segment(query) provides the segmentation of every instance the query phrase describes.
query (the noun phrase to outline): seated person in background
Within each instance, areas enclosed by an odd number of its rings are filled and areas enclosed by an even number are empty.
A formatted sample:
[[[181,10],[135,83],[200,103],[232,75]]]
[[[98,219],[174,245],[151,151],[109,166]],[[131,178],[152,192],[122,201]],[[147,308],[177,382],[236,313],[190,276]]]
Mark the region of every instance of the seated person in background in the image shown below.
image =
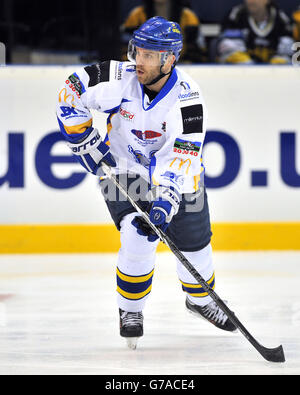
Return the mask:
[[[294,38],[295,41],[300,42],[300,4],[298,8],[293,14],[294,26],[293,32]]]
[[[219,63],[242,64],[266,63],[277,64],[289,64],[293,53],[292,46],[294,41],[292,35],[292,25],[289,17],[281,10],[276,5],[272,0],[245,0],[244,4],[238,5],[233,8],[223,24],[222,31],[217,47],[218,59]]]
[[[154,16],[160,16],[178,23],[182,29],[184,40],[182,53],[180,63],[198,63],[206,61],[206,46],[204,37],[201,32],[201,27],[198,17],[190,7],[189,1],[179,0],[144,0],[143,5],[135,8],[130,12],[125,22],[121,27],[123,42],[122,59],[127,60],[127,54],[128,38],[132,36],[133,31],[137,29],[148,19]]]

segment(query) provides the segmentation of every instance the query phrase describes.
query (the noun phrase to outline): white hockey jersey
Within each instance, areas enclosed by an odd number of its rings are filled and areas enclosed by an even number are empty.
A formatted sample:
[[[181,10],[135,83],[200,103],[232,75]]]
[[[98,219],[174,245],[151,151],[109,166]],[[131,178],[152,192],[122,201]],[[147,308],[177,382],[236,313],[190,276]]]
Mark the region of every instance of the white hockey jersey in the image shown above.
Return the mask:
[[[207,112],[201,92],[195,81],[183,71],[175,68],[167,82],[152,102],[145,93],[144,88],[137,80],[135,65],[129,62],[107,61],[83,68],[70,76],[65,82],[59,93],[57,108],[57,115],[62,132],[67,136],[84,133],[88,129],[95,127],[90,110],[97,110],[108,114],[105,142],[110,147],[110,151],[117,163],[116,173],[132,172],[138,174],[148,181],[152,185],[174,186],[179,193],[192,193],[198,190],[204,174],[204,167],[202,161],[202,149],[206,131],[207,117]]]

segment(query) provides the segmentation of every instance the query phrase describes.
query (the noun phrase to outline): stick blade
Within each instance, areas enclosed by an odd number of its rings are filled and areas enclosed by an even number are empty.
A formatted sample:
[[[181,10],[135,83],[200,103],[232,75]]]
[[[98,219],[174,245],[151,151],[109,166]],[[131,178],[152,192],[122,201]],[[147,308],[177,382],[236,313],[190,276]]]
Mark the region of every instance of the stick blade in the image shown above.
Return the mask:
[[[271,349],[263,347],[262,348],[260,351],[261,354],[267,361],[272,362],[281,363],[285,362],[285,358],[284,351],[282,345],[279,346],[279,347]]]

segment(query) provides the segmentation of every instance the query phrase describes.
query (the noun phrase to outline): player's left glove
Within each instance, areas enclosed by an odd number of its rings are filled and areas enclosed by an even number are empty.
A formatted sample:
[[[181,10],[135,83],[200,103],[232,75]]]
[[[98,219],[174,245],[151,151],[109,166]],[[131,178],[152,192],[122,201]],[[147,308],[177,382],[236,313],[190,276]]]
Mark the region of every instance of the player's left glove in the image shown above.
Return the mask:
[[[153,203],[150,206],[149,217],[151,222],[165,232],[169,225],[174,215],[178,213],[180,202],[180,197],[179,193],[172,188],[163,187],[162,185],[151,190],[148,196],[150,201]],[[131,223],[137,228],[137,233],[143,236],[147,236],[149,242],[153,242],[159,238],[151,228],[142,218],[137,216]]]

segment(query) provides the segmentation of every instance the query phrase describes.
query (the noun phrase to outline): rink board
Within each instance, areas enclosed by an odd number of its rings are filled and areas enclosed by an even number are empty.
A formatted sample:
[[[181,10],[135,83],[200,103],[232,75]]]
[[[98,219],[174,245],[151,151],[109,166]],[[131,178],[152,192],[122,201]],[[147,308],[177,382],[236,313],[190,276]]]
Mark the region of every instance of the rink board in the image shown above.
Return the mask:
[[[79,225],[71,224],[69,225],[9,225],[0,227],[0,252],[5,254],[14,253],[18,254],[43,253],[96,253],[100,252],[105,253],[117,252],[120,247],[120,238],[119,233],[113,225]],[[229,251],[274,250],[280,251],[287,250],[299,250],[300,230],[299,223],[243,223],[229,224],[224,223],[220,224],[212,224],[213,237],[212,240],[212,246],[215,251]],[[162,242],[158,247],[158,252],[165,252],[169,250]]]
[[[209,203],[214,236],[212,241],[216,250],[286,249],[300,249],[300,222],[299,197],[300,179],[299,130],[300,68],[283,66],[250,67],[190,66],[184,68],[200,85],[207,103],[209,118],[204,157]],[[55,112],[56,99],[62,83],[77,67],[10,67],[0,68],[0,88],[5,94],[0,97],[0,192],[1,200],[0,223],[0,253],[61,252],[110,252],[119,249],[119,236],[113,225],[99,189],[97,177],[86,175],[81,167],[74,162],[59,133]],[[94,112],[94,123],[104,136],[106,132],[106,117]],[[187,88],[186,97],[188,101],[190,93]]]

